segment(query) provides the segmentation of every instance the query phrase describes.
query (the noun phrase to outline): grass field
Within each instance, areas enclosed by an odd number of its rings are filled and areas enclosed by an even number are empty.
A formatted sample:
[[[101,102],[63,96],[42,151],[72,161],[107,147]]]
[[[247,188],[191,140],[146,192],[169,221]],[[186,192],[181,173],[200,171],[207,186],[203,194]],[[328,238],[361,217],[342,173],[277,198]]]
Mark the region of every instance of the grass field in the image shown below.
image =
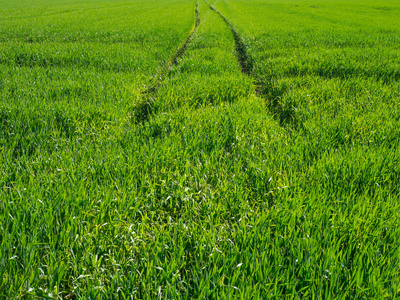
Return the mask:
[[[0,299],[398,299],[400,295],[400,4],[387,0],[325,0],[131,0],[0,1]]]

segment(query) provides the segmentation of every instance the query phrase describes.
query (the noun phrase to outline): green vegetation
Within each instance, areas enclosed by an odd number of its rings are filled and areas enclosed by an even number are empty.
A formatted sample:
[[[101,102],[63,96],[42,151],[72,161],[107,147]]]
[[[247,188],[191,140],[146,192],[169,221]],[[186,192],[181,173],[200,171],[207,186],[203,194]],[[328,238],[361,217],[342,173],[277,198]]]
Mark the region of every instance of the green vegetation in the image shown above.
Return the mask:
[[[397,298],[400,294],[400,154],[398,149],[400,133],[399,5],[389,1],[371,1],[241,0],[188,1],[115,0],[21,1],[15,3],[0,1],[0,298],[119,299],[226,299],[314,298],[331,299]]]

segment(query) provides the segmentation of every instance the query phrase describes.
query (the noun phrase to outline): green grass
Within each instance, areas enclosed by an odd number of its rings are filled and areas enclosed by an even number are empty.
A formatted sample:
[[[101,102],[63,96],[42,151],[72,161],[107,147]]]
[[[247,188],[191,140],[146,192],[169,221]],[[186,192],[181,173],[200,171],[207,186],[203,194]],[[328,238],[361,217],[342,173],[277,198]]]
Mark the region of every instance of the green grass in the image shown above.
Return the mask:
[[[36,2],[20,1],[14,5],[0,0],[0,298],[135,299],[290,299],[294,298],[331,299],[398,298],[400,293],[399,198],[400,194],[399,111],[400,95],[398,54],[400,6],[392,2],[331,0],[323,3],[314,1],[226,0],[209,1],[235,29],[243,47],[237,47],[231,30],[222,18],[203,1],[198,2],[199,27],[194,28],[196,1],[42,1]],[[251,67],[245,75],[237,57],[246,57]],[[183,54],[172,62],[191,33]],[[133,120],[139,111],[147,115]]]
[[[201,22],[199,27],[192,38],[184,57],[170,71],[169,76],[162,86],[157,95],[157,106],[159,106],[159,110],[165,111],[174,110],[180,107],[192,108],[194,109],[204,106],[221,104],[223,102],[233,102],[241,98],[250,97],[254,91],[254,86],[251,79],[242,74],[234,53],[235,45],[229,30],[219,16],[209,9],[206,3],[203,1],[199,3],[199,7]]]

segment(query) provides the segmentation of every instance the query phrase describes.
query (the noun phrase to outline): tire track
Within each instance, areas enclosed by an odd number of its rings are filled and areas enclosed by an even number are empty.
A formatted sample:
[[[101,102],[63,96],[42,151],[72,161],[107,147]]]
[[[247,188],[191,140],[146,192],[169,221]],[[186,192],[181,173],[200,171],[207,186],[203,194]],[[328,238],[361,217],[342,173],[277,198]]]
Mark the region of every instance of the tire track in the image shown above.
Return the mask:
[[[243,41],[240,35],[234,27],[225,16],[220,13],[216,8],[212,6],[209,2],[205,0],[205,1],[210,8],[210,9],[214,11],[220,16],[230,29],[234,38],[235,44],[236,55],[241,67],[243,73],[253,78],[252,74],[253,66],[253,61],[251,57],[248,53],[246,44]]]
[[[133,104],[132,110],[129,116],[130,121],[136,124],[141,123],[147,121],[154,110],[154,104],[156,95],[166,77],[167,77],[172,67],[176,66],[179,62],[180,58],[182,58],[187,49],[189,44],[192,39],[195,32],[200,24],[199,5],[197,2],[196,4],[194,15],[194,24],[192,29],[189,33],[183,44],[179,47],[173,55],[170,60],[161,70],[155,77],[155,78],[141,94],[140,99]]]
[[[280,127],[292,127],[293,129],[302,128],[303,126],[302,122],[298,119],[295,107],[289,107],[279,101],[282,97],[282,92],[278,91],[273,85],[272,80],[268,81],[262,80],[254,71],[254,61],[247,49],[247,46],[238,32],[229,20],[206,0],[204,0],[210,8],[212,10],[216,12],[223,20],[230,29],[234,38],[237,59],[240,64],[242,72],[251,78],[252,78],[255,86],[255,94],[264,100],[268,110],[272,113],[274,117],[279,123]]]
[[[189,34],[183,45],[177,50],[170,63],[167,67],[167,73],[173,66],[177,65],[179,60],[183,55],[187,49],[190,42],[193,36],[193,35],[200,24],[200,20],[198,7],[198,3],[196,4],[195,13],[195,19],[193,28]]]

